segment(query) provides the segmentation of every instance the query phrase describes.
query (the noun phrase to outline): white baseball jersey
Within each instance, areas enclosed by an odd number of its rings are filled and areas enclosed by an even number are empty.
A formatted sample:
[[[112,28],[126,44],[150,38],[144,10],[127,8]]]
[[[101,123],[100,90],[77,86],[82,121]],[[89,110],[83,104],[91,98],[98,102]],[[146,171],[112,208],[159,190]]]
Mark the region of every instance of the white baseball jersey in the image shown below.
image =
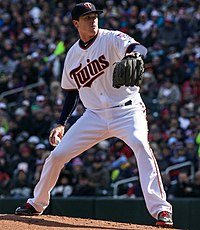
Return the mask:
[[[112,31],[104,29],[99,29],[99,32],[96,38],[88,49],[84,49],[80,46],[78,41],[72,46],[67,55],[65,61],[62,78],[61,84],[62,88],[67,89],[78,89],[80,97],[85,107],[91,109],[99,109],[111,107],[118,105],[127,101],[137,99],[139,90],[139,87],[136,86],[132,87],[127,87],[123,86],[118,89],[112,87],[112,78],[114,66],[114,62],[119,62],[125,55],[127,47],[131,44],[140,44],[129,36],[121,32],[117,31]]]

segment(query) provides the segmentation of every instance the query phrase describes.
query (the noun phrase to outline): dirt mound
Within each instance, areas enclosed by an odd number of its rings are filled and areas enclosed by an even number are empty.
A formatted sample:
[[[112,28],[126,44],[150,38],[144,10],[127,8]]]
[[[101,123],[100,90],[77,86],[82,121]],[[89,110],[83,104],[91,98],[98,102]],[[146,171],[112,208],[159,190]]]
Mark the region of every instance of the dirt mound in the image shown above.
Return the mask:
[[[1,229],[4,230],[42,230],[46,229],[55,230],[107,230],[121,230],[119,229],[128,230],[148,230],[158,230],[158,228],[151,226],[138,225],[125,223],[121,223],[109,221],[98,220],[88,219],[76,218],[60,216],[45,215],[37,216],[33,216],[29,217],[25,216],[19,216],[8,214],[1,214],[0,217],[0,221]],[[164,229],[167,230],[167,228]]]

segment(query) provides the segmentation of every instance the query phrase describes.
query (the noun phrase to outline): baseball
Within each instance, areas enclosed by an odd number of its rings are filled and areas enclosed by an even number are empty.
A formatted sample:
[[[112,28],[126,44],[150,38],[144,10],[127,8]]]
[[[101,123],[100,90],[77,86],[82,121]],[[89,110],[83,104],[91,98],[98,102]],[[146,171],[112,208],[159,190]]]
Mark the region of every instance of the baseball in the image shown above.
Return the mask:
[[[57,146],[61,140],[57,135],[55,138],[55,144],[52,144],[52,146]]]

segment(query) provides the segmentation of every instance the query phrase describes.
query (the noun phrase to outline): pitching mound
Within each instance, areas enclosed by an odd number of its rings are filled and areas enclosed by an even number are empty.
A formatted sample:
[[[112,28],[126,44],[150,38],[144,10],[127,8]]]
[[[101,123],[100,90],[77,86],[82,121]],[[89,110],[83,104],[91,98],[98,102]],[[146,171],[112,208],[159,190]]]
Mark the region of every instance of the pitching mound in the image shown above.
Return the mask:
[[[55,230],[110,230],[121,230],[119,229],[128,230],[158,230],[158,228],[151,226],[137,225],[133,224],[113,222],[109,221],[95,220],[89,219],[73,218],[61,216],[58,216],[46,215],[29,217],[25,216],[19,216],[8,214],[1,214],[0,217],[0,225],[2,230]],[[164,229],[167,230],[167,228]]]

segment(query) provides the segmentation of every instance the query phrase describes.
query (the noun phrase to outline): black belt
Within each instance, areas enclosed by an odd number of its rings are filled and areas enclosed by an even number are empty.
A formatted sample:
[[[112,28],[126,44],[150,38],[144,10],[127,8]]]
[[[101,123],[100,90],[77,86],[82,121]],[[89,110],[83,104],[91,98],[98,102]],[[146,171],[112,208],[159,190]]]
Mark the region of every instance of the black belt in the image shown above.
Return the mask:
[[[129,101],[123,104],[117,105],[118,106],[114,106],[111,108],[121,107],[125,106],[132,105],[132,100],[129,100]]]

